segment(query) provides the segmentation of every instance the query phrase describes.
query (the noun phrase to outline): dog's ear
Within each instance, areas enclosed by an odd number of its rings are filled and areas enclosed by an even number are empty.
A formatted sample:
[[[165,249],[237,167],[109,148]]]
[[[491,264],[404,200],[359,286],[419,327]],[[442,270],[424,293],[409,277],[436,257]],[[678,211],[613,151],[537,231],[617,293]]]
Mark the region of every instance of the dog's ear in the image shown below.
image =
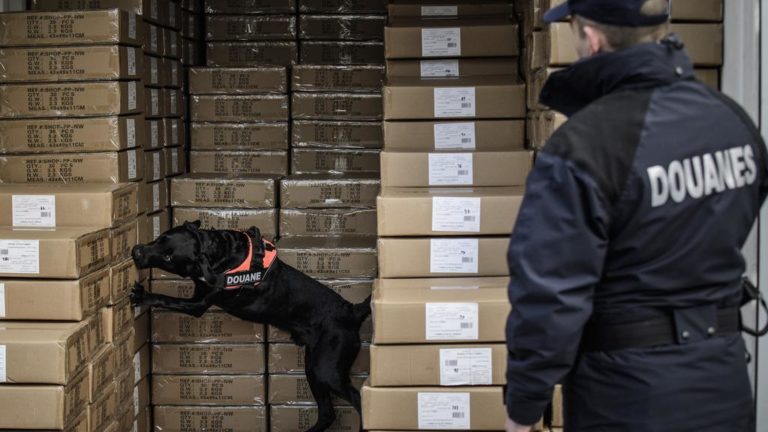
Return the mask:
[[[200,257],[198,264],[200,273],[205,281],[209,286],[216,287],[219,277],[213,273],[211,264],[203,253]]]
[[[192,221],[192,222],[186,221],[184,222],[184,226],[187,230],[192,231],[197,231],[201,228],[201,224],[200,220]]]
[[[257,227],[253,226],[252,226],[246,231],[251,234],[253,238],[257,239],[261,239],[262,237],[260,231]]]

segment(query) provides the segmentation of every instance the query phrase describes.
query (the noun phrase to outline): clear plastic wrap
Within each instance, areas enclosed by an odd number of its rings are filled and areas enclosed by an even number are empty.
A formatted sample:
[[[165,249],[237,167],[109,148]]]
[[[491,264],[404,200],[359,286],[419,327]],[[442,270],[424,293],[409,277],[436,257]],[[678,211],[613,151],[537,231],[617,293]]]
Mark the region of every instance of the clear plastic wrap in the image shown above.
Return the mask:
[[[211,42],[206,44],[207,56],[207,67],[249,67],[269,65],[289,66],[298,62],[298,47],[296,42]]]
[[[262,174],[283,176],[288,174],[288,151],[280,151],[240,152],[226,151],[191,151],[190,156],[190,173],[222,174],[229,177],[238,177],[243,175]]]
[[[140,180],[144,173],[144,161],[143,152],[139,149],[131,149],[119,152],[28,155],[11,155],[0,157],[0,183],[80,183],[97,182],[120,183]]]
[[[523,119],[496,120],[478,120],[467,121],[416,121],[408,122],[390,121],[384,122],[384,146],[387,151],[422,151],[426,152],[435,151],[499,151],[520,150],[524,149],[526,126]],[[534,113],[529,111],[529,116]]]
[[[300,15],[299,28],[299,38],[310,40],[334,40],[357,41],[374,40],[381,41],[384,37],[384,28],[386,21],[386,16],[382,15]]]
[[[374,64],[384,64],[384,46],[383,42],[366,42],[312,41],[300,41],[300,63],[305,64],[322,64],[351,65]]]
[[[242,94],[252,94],[275,93],[284,94],[288,91],[287,78],[287,72],[285,67],[266,67],[238,68],[216,68],[198,67],[189,69],[189,80],[190,94],[227,94],[231,95]]]
[[[262,236],[269,239],[274,239],[277,234],[277,209],[225,209],[180,207],[173,209],[173,225],[177,226],[182,224],[186,221],[200,220],[203,228],[208,229],[235,230],[244,231],[254,226],[259,228]]]
[[[472,0],[394,0],[388,4],[388,16],[397,18],[406,17],[429,18],[466,17],[513,16],[513,6],[511,0],[484,0],[480,2]],[[526,8],[548,11],[550,4],[550,0],[524,0],[519,3],[527,3]],[[518,12],[517,7],[514,12]]]
[[[297,92],[292,94],[291,114],[293,119],[308,120],[340,120],[363,121],[374,121],[381,120],[383,116],[382,97],[381,93],[321,93]]]
[[[292,175],[280,181],[280,208],[374,208],[376,204],[376,198],[380,189],[380,181],[377,175],[365,174],[349,174],[345,175]]]
[[[270,405],[270,418],[271,432],[295,432],[305,429],[308,425],[312,425],[317,419],[318,414],[316,405],[312,404],[294,405]],[[334,410],[336,414],[336,418],[331,428],[341,431],[356,431],[360,429],[360,418],[353,407],[345,406],[335,406]]]
[[[52,82],[59,81],[122,80],[141,79],[143,69],[143,55],[139,47],[122,47],[115,45],[105,45],[103,46],[71,47],[21,47],[0,49],[0,82],[48,81]]]
[[[283,238],[279,244],[280,256],[282,261],[315,278],[369,278],[377,276],[378,267],[376,243],[376,237],[305,237],[303,238]]]
[[[267,367],[270,374],[301,374],[305,373],[305,352],[304,348],[294,344],[278,343],[268,344]],[[368,374],[370,369],[370,344],[362,344],[360,352],[352,366],[350,374],[355,375]]]
[[[277,179],[273,176],[247,176],[234,179],[223,178],[213,175],[199,175],[190,174],[171,179],[171,204],[175,207],[246,208],[250,209],[259,208],[275,208],[277,201],[276,191],[277,185]]]
[[[295,0],[205,0],[204,10],[206,14],[270,14],[291,13],[295,12]]]
[[[47,84],[14,84],[0,86],[0,118],[23,118],[77,116],[99,116],[140,113],[144,108],[144,92],[140,81],[114,82],[51,83]]]
[[[315,402],[307,380],[305,375],[301,374],[295,375],[284,374],[280,375],[270,375],[268,383],[269,392],[267,397],[271,404],[280,404],[289,405],[313,403]],[[351,376],[352,385],[359,389],[361,388],[367,376],[365,375]],[[333,396],[334,405],[343,406],[348,406],[349,402]]]
[[[191,121],[232,122],[250,122],[289,121],[289,100],[287,95],[253,95],[241,96],[219,95],[193,95],[190,100],[191,114]]]
[[[302,236],[354,235],[374,236],[377,234],[377,214],[375,209],[280,209],[280,233],[281,237]]]
[[[267,406],[154,406],[154,427],[156,432],[173,431],[181,431],[190,428],[197,431],[209,429],[211,425],[217,425],[218,430],[236,432],[267,431]]]
[[[264,150],[287,150],[289,145],[289,124],[285,122],[255,123],[228,123],[194,122],[190,124],[190,149],[195,150],[249,150],[253,151]]]
[[[291,150],[291,168],[292,174],[316,174],[377,173],[381,170],[379,158],[380,150],[376,149],[326,149],[296,148]]]
[[[257,374],[266,374],[265,355],[265,345],[260,343],[253,344],[152,344],[153,374],[204,374],[208,375]]]
[[[152,389],[153,403],[160,405],[182,405],[186,404],[205,405],[256,405],[261,406],[266,404],[265,379],[264,375],[167,375],[155,374],[152,378]]]
[[[299,11],[304,14],[330,14],[328,13],[341,14],[353,13],[362,14],[387,14],[387,0],[299,0]]]
[[[365,65],[349,65],[345,66],[333,65],[296,65],[292,70],[292,78],[291,83],[293,91],[332,92],[357,92],[380,93],[382,88],[385,75],[385,66]]]
[[[285,40],[295,40],[297,35],[296,18],[292,16],[268,15],[269,16],[251,15],[207,15],[206,20],[206,41],[251,41],[268,40],[272,41]]]
[[[22,12],[4,13],[0,15],[0,46],[63,45],[123,44],[134,46],[142,45],[143,28],[144,24],[140,16],[132,12],[121,11],[117,9],[102,10],[46,12]]]
[[[377,149],[383,147],[384,140],[381,122],[351,122],[294,120],[292,124],[292,147],[301,147],[340,148],[372,148]]]
[[[248,343],[264,341],[264,325],[242,320],[224,312],[216,311],[209,311],[199,318],[180,313],[152,310],[152,343]]]

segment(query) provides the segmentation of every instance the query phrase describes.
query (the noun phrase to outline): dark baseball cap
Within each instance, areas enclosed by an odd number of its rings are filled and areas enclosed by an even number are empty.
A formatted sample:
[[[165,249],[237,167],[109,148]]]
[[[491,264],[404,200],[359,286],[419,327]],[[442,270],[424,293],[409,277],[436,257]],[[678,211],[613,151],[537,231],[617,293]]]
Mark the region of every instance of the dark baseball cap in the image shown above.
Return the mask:
[[[562,20],[571,15],[575,14],[596,22],[609,25],[632,27],[650,26],[662,24],[669,19],[669,8],[664,14],[656,15],[649,15],[641,14],[641,9],[646,0],[567,0],[567,2],[551,9],[544,14],[544,21],[549,23]]]

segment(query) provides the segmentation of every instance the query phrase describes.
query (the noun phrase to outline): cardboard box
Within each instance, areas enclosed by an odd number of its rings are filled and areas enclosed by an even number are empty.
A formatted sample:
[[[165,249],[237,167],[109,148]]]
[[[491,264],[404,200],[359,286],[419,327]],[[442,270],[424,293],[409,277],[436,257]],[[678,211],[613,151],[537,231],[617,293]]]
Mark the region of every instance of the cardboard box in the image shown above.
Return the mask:
[[[163,118],[164,129],[167,136],[165,142],[165,147],[177,147],[186,145],[185,138],[186,134],[185,129],[185,123],[183,119],[175,118]]]
[[[145,151],[144,156],[145,160],[144,165],[144,174],[142,177],[144,181],[149,182],[157,181],[165,178],[166,170],[166,166],[165,155],[162,149],[156,149],[158,150]]]
[[[165,124],[164,119],[153,118],[153,119],[146,119],[149,139],[143,143],[143,149],[146,150],[158,149],[168,145],[168,133],[165,128]]]
[[[153,369],[153,365],[150,359],[150,344],[144,343],[135,353],[133,358],[134,378],[134,383],[137,384],[142,380],[149,376]]]
[[[524,185],[533,163],[533,153],[526,151],[494,151],[441,153],[382,151],[381,156],[381,175],[383,187],[463,186],[519,186]]]
[[[189,207],[187,208],[177,208],[173,209],[173,226],[180,226],[186,221],[192,221],[199,220],[203,229],[238,230],[245,230],[254,226],[260,229],[261,235],[267,238],[273,239],[277,237],[278,229],[278,209],[228,209],[194,208]]]
[[[110,249],[109,230],[93,228],[57,228],[53,230],[15,230],[9,227],[0,227],[0,250],[4,259],[0,259],[0,277],[67,279],[76,279],[87,275],[107,265],[111,260]]]
[[[139,384],[133,387],[132,398],[130,398],[122,404],[126,409],[120,421],[128,427],[122,430],[132,430],[134,424],[147,422],[147,419],[142,417],[146,416],[150,406],[151,392],[151,387],[148,379],[143,379]]]
[[[310,388],[305,374],[270,374],[268,378],[268,387],[269,391],[268,396],[270,404],[297,404],[316,403]],[[352,385],[360,390],[367,376],[351,376]],[[349,403],[336,396],[332,397],[335,406],[349,406]]]
[[[507,276],[509,271],[506,259],[509,242],[509,236],[500,237],[450,238],[378,238],[378,248],[380,277],[385,278],[481,276]]]
[[[283,40],[295,40],[297,34],[295,17],[273,15],[269,16],[251,15],[229,15],[225,16],[210,15],[206,16],[206,30],[205,37],[207,41],[249,41],[268,40],[272,41]]]
[[[370,347],[371,368],[370,385],[375,387],[432,386],[455,386],[500,385],[506,384],[507,348],[505,344],[488,344],[452,345],[374,345]]]
[[[356,122],[316,121],[294,120],[292,124],[292,138],[291,142],[293,147],[320,147],[343,148],[381,148],[383,141],[381,122]]]
[[[518,83],[514,77],[506,76],[475,76],[470,78],[448,79],[423,79],[402,77],[390,78],[383,92],[384,114],[385,120],[408,120],[474,118],[501,119],[506,118],[526,118],[526,98],[525,85]]]
[[[136,46],[141,45],[143,24],[136,14],[112,9],[95,11],[37,12],[26,12],[4,13],[0,18],[0,26],[3,30],[0,40],[0,46],[79,45],[102,44],[122,44]]]
[[[148,23],[145,23],[144,30],[144,39],[145,37],[144,49],[145,53],[157,56],[165,56],[165,48],[164,33],[162,28],[156,25]]]
[[[115,379],[117,397],[122,406],[132,399],[134,384],[134,378],[135,372],[132,365],[129,361],[122,368],[118,367],[118,374]],[[120,346],[116,346],[116,352],[119,347]],[[116,354],[116,361],[118,356]],[[120,362],[116,362],[117,365]]]
[[[8,385],[0,386],[0,404],[3,408],[3,414],[0,418],[0,428],[7,429],[27,429],[60,430],[73,423],[79,422],[82,414],[88,405],[88,384],[87,375],[85,371],[73,378],[67,386],[45,385],[26,385],[22,386]]]
[[[268,326],[268,335],[267,337],[270,343],[294,343],[294,342],[289,332],[281,330],[272,326]],[[372,335],[373,329],[372,320],[370,317],[362,323],[359,333],[361,342],[372,342]]]
[[[539,102],[539,97],[544,86],[549,79],[551,75],[562,69],[554,68],[543,68],[529,73],[527,79],[527,105],[530,110],[545,110],[549,108],[545,105]]]
[[[300,15],[298,39],[319,40],[344,40],[349,41],[382,40],[384,36],[384,26],[386,22],[386,16],[382,15]]]
[[[384,44],[381,42],[352,42],[330,41],[300,41],[300,64],[347,65],[384,64]]]
[[[347,14],[351,13],[366,14],[386,14],[386,0],[299,0],[299,11],[303,14]]]
[[[381,94],[339,93],[298,93],[292,93],[291,116],[295,119],[338,120],[373,121],[382,119],[382,99]]]
[[[111,254],[113,262],[117,262],[130,257],[133,247],[139,244],[139,217],[118,227],[110,229]]]
[[[182,98],[182,93],[179,89],[167,88],[165,91],[166,110],[165,108],[166,117],[181,117],[185,112],[186,108],[184,102]]]
[[[110,286],[110,294],[108,304],[112,305],[116,304],[128,296],[135,282],[141,282],[146,278],[145,275],[141,275],[132,258],[128,258],[111,266],[109,270]]]
[[[552,111],[542,111],[540,112],[533,112],[529,113],[527,129],[528,141],[529,147],[537,150],[543,148],[546,143],[554,132],[568,120],[563,114]]]
[[[519,55],[518,27],[505,18],[475,18],[426,20],[405,17],[391,20],[385,31],[386,59],[403,58],[450,57],[513,57]]]
[[[372,307],[374,319],[374,341],[375,345],[394,344],[453,343],[479,342],[486,343],[503,343],[505,339],[505,324],[511,308],[507,295],[508,277],[483,277],[479,278],[406,279],[377,279],[374,284]]]
[[[347,173],[375,173],[380,172],[379,149],[332,149],[296,148],[291,151],[291,169],[293,174],[324,174]]]
[[[362,390],[363,398],[363,425],[366,430],[380,429],[395,430],[438,429],[497,430],[505,423],[507,416],[503,400],[502,387],[461,387],[455,388],[423,387],[378,388],[365,385]],[[433,407],[450,405],[450,409],[437,409]]]
[[[264,375],[217,375],[213,376],[199,375],[161,375],[157,374],[153,376],[152,387],[153,403],[157,405],[264,405],[266,401]]]
[[[670,27],[671,31],[677,34],[684,43],[687,52],[696,66],[719,66],[723,64],[723,46],[724,30],[722,24],[689,24],[673,23]]]
[[[160,88],[166,85],[169,78],[165,75],[166,69],[162,66],[163,62],[162,58],[149,55],[145,55],[145,68],[143,80],[145,87]]]
[[[181,280],[153,280],[150,289],[151,293],[180,298],[190,298],[193,296],[195,287],[193,280],[187,279]],[[212,306],[213,310],[218,307]]]
[[[143,55],[139,48],[112,46],[61,47],[51,48],[38,47],[8,48],[0,49],[0,81],[4,82],[31,81],[65,81],[98,80],[141,79],[143,68]]]
[[[143,224],[143,229],[140,224],[140,237],[141,243],[149,243],[158,237],[163,233],[170,229],[170,220],[168,211],[164,210],[161,212],[147,216]],[[144,234],[145,238],[142,237],[142,231]]]
[[[139,148],[117,152],[54,154],[18,155],[0,156],[0,183],[66,183],[70,184],[81,183],[121,183],[139,180],[144,175],[143,168],[144,162],[143,153]]]
[[[248,94],[271,93],[286,93],[288,88],[286,68],[282,67],[229,68],[214,68],[196,67],[189,69],[189,88],[190,94]]]
[[[377,236],[376,210],[371,209],[280,209],[280,237],[326,236],[333,235],[352,235]]]
[[[136,184],[78,184],[70,185],[0,184],[0,225],[19,227],[39,227],[43,228],[73,226],[114,227],[130,220],[138,215],[138,188]]]
[[[251,67],[267,65],[289,66],[298,62],[298,48],[296,42],[211,42],[206,44],[207,56],[207,67]]]
[[[89,407],[89,414],[90,430],[94,432],[100,431],[104,431],[109,424],[113,422],[116,417],[118,409],[118,405],[116,387],[110,379],[111,387],[104,391]]]
[[[168,189],[167,180],[161,180],[156,182],[140,183],[140,190],[142,197],[142,208],[146,210],[149,213],[159,212],[169,206]]]
[[[528,36],[526,43],[527,66],[530,70],[534,70],[545,67],[552,66],[563,66],[572,64],[578,60],[578,56],[573,31],[569,23],[565,22],[551,23],[545,32],[535,32]]]
[[[152,343],[207,343],[211,342],[222,343],[247,343],[264,341],[264,325],[242,320],[223,312],[210,311],[198,318],[178,313],[153,310],[152,315]]]
[[[144,113],[147,118],[153,117],[155,118],[167,115],[165,110],[166,106],[165,102],[166,96],[165,89],[151,88],[145,88],[144,97],[145,103],[143,109]]]
[[[230,151],[194,151],[190,152],[190,173],[219,174],[224,174],[231,177],[259,174],[266,175],[287,175],[288,167],[288,151],[277,150],[273,151],[244,152]]]
[[[7,120],[0,121],[0,135],[6,138],[0,144],[0,153],[51,153],[115,151],[138,147],[144,143],[147,130],[143,116],[119,116],[121,117],[66,118]]]
[[[303,374],[305,371],[305,349],[295,344],[276,343],[268,345],[268,353],[267,368],[270,374]],[[355,375],[369,373],[370,353],[370,346],[367,344],[363,344],[360,351],[352,367],[350,374]]]
[[[276,207],[277,198],[276,194],[277,180],[274,176],[246,176],[235,179],[224,179],[214,176],[196,175],[192,174],[171,179],[171,203],[174,207],[257,208],[272,208]]]
[[[484,0],[480,2],[469,0],[453,0],[449,1],[439,0],[395,0],[389,2],[388,9],[388,16],[397,18],[404,17],[439,18],[443,19],[447,17],[477,17],[500,16],[509,16],[513,14],[512,5],[509,1],[501,0]]]
[[[444,59],[394,59],[386,61],[387,77],[408,77],[427,78],[450,77],[463,77],[489,75],[506,75],[515,77],[519,75],[519,69],[518,59],[513,57],[497,58],[466,58]]]
[[[365,174],[348,174],[344,175],[292,175],[280,181],[280,208],[371,208],[375,206],[375,200],[380,188],[380,181],[377,175]]]
[[[204,374],[208,375],[223,374],[231,375],[240,374],[266,374],[265,361],[265,346],[261,344],[157,344],[152,346],[152,374]]]
[[[313,426],[317,420],[318,413],[316,405],[270,405],[271,432],[290,432],[302,430],[306,430]],[[326,430],[330,432],[353,431],[360,430],[360,420],[358,415],[352,407],[338,406],[334,408],[336,414],[336,419],[332,425]]]
[[[292,75],[291,86],[293,91],[353,92],[380,92],[386,71],[383,66],[368,65],[350,66],[324,65],[298,65],[292,68]]]
[[[378,235],[383,237],[394,236],[410,236],[503,235],[509,235],[512,231],[523,200],[524,187],[481,187],[479,188],[384,188],[377,199],[378,225]]]
[[[100,313],[97,313],[87,319],[87,323],[89,332],[88,341],[88,349],[90,354],[95,354],[104,346],[108,343],[106,332],[105,324]]]
[[[240,122],[287,121],[289,116],[287,96],[275,95],[255,95],[241,96],[219,95],[196,95],[191,97],[190,105],[191,109],[191,120],[196,121],[231,122]]]
[[[4,293],[4,306],[3,313],[0,319],[9,320],[81,321],[90,316],[110,301],[110,279],[108,269],[103,269],[95,272],[78,280],[32,280],[16,279],[0,280],[0,286]]]
[[[133,81],[121,82],[111,81],[109,82],[50,83],[42,84],[12,84],[0,86],[0,98],[3,102],[0,106],[0,118],[58,117],[65,116],[92,116],[126,114],[138,113],[143,110],[143,93],[140,81]]]
[[[285,238],[280,243],[281,260],[285,263],[312,277],[321,278],[360,278],[375,277],[377,273],[376,249],[372,238],[356,237],[343,238],[337,237],[320,238],[316,237],[305,237],[303,238]]]
[[[195,122],[190,124],[190,149],[195,150],[287,150],[289,139],[288,122],[260,123],[219,123]]]
[[[115,362],[118,375],[115,380],[118,384],[119,399],[123,402],[130,398],[132,393],[135,382],[135,371],[132,362],[134,354],[132,348],[134,335],[132,328],[119,340],[112,343],[115,348]]]
[[[155,427],[165,432],[184,432],[190,429],[197,430],[204,430],[212,425],[220,425],[221,430],[233,432],[268,432],[266,407],[257,406],[215,406],[211,407],[199,406],[154,406],[154,419]]]
[[[158,2],[145,0],[31,0],[27,2],[30,9],[40,11],[67,11],[87,9],[122,9],[143,16],[144,21],[158,22],[159,18],[159,11],[156,6]]]
[[[698,68],[694,70],[695,75],[698,80],[716,90],[720,90],[720,69],[715,68],[711,69]]]
[[[106,337],[108,342],[112,342],[119,338],[124,332],[132,326],[134,316],[130,299],[126,297],[114,305],[101,309],[101,318],[103,322]]]
[[[723,20],[723,0],[674,0],[671,6],[671,15],[673,21],[710,21],[719,22]]]
[[[209,14],[246,14],[253,13],[254,9],[258,9],[261,13],[270,14],[291,13],[295,12],[295,1],[291,0],[206,0],[204,3],[204,13]]]
[[[455,150],[499,151],[512,150],[523,150],[525,146],[525,120],[475,120],[466,122],[456,121],[449,122],[441,121],[428,121],[408,122],[388,121],[383,123],[384,149],[391,151],[432,151]]]
[[[107,344],[102,347],[100,351],[93,356],[87,367],[90,387],[89,396],[89,402],[93,404],[100,398],[107,388],[111,386],[114,382],[115,372],[115,350],[112,345]],[[116,388],[108,389],[112,394],[116,394]]]

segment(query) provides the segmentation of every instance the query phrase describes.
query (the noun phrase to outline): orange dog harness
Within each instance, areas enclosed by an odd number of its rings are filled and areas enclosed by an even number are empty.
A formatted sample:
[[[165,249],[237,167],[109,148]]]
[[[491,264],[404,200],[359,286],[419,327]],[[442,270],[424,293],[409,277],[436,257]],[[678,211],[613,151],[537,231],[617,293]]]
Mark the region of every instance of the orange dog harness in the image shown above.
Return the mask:
[[[245,287],[255,288],[265,279],[277,258],[277,250],[274,244],[264,239],[260,239],[263,245],[264,255],[261,263],[254,256],[254,250],[256,246],[250,234],[243,233],[247,237],[249,245],[249,252],[245,259],[240,265],[235,268],[225,272],[226,280],[226,285],[225,289],[230,290],[239,289]]]

